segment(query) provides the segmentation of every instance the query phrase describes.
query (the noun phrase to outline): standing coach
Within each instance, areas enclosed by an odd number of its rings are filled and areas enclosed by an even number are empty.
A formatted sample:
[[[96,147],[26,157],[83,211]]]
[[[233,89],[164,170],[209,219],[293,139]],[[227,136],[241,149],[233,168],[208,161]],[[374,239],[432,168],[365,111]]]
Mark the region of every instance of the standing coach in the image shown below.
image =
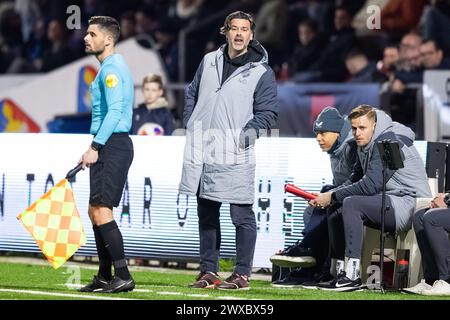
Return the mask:
[[[253,211],[255,168],[254,141],[265,130],[270,129],[276,121],[278,113],[277,98],[277,86],[273,71],[268,65],[268,53],[254,38],[255,25],[252,16],[238,10],[228,15],[220,31],[226,38],[226,43],[216,51],[205,55],[186,93],[186,101],[183,118],[187,133],[180,193],[197,196],[200,244],[200,273],[191,288],[248,289],[257,235],[255,215]],[[231,219],[236,229],[236,265],[231,276],[223,282],[218,275],[221,237],[220,226],[220,208],[223,203],[229,203]]]

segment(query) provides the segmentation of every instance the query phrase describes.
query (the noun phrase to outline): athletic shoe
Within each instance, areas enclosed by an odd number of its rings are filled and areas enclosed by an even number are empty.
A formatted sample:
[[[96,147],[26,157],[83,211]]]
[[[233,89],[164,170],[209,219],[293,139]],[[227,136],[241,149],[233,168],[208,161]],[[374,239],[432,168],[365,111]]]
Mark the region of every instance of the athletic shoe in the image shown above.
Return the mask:
[[[329,272],[325,272],[320,274],[316,278],[310,281],[305,281],[307,282],[302,283],[300,287],[306,289],[318,289],[318,287],[317,287],[319,283],[326,283],[328,284],[329,282],[334,280],[334,278]]]
[[[238,273],[233,273],[231,276],[226,279],[223,283],[218,286],[217,285],[217,289],[224,290],[246,290],[250,289],[249,282],[249,280],[247,276],[236,274]]]
[[[430,289],[422,291],[421,295],[434,296],[450,296],[450,285],[447,281],[443,280],[437,280]]]
[[[299,287],[304,283],[312,280],[311,277],[299,277],[293,276],[291,272],[288,276],[283,279],[272,282],[271,286],[276,287],[283,287],[290,288]]]
[[[308,248],[304,248],[297,243],[290,246],[281,252],[272,256],[269,260],[274,264],[283,267],[299,267],[308,268],[316,266],[316,259],[312,255],[312,250]]]
[[[196,280],[193,284],[189,285],[190,288],[199,289],[213,289],[217,286],[221,284],[222,282],[219,277],[218,274],[211,272],[202,272],[197,276]]]
[[[80,292],[101,292],[106,289],[108,288],[108,281],[103,278],[104,277],[99,276],[95,275],[97,276],[94,276],[92,282],[87,285],[83,287],[78,290]]]
[[[355,291],[363,289],[361,278],[357,278],[356,280],[352,280],[347,277],[345,272],[343,271],[333,280],[331,282],[320,284],[317,285],[318,289],[323,290],[329,291],[346,292]]]
[[[132,291],[135,287],[135,283],[132,277],[129,278],[131,279],[125,280],[122,279],[117,276],[115,276],[109,283],[107,288],[104,290],[100,292],[105,293],[114,293],[127,292]]]
[[[422,279],[421,282],[414,286],[410,288],[403,288],[402,291],[407,293],[416,294],[422,294],[422,292],[426,290],[430,290],[432,287],[432,286],[426,283],[424,279]]]

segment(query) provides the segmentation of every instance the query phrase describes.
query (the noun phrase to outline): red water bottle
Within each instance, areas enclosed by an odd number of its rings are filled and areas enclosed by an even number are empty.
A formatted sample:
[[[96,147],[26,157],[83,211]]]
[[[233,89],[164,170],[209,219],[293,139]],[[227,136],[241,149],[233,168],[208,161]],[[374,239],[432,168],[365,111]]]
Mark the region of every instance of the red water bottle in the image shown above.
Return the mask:
[[[408,279],[409,265],[409,261],[405,260],[406,259],[402,259],[398,261],[397,270],[397,287],[400,288],[407,288],[408,286]]]

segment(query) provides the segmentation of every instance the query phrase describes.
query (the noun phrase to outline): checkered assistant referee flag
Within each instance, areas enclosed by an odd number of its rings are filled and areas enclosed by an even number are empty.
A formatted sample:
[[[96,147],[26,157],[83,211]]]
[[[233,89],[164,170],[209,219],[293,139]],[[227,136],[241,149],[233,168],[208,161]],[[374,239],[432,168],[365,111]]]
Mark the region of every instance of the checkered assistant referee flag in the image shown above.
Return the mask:
[[[78,211],[75,202],[73,192],[67,179],[74,176],[82,167],[79,165],[69,172],[66,177],[57,184],[17,217],[34,239],[41,250],[55,270],[66,262],[78,249],[78,248],[86,243],[86,238]]]

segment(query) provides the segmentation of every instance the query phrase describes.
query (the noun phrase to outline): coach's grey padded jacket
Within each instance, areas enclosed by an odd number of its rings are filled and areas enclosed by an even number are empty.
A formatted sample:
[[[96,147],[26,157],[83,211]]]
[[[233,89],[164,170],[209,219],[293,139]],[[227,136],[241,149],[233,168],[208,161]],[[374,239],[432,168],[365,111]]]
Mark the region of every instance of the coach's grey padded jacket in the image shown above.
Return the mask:
[[[375,131],[371,142],[365,148],[358,148],[358,156],[359,160],[355,168],[354,176],[358,176],[363,178],[350,185],[337,188],[335,192],[336,199],[341,202],[347,197],[354,195],[369,195],[381,194],[383,185],[382,168],[382,161],[377,146],[377,142],[386,139],[399,142],[404,161],[404,167],[396,171],[387,170],[387,180],[386,189],[395,213],[396,227],[397,232],[405,231],[411,228],[412,217],[415,209],[415,198],[420,197],[431,197],[431,191],[429,187],[423,162],[417,150],[413,144],[415,137],[414,133],[407,127],[401,124],[395,122],[383,111],[377,110],[377,122]]]
[[[266,50],[256,41],[251,41],[249,48],[254,61],[250,61],[238,68],[221,84],[226,44],[214,52],[205,55],[192,82],[187,89],[183,121],[186,128],[186,142],[181,182],[179,189],[180,193],[194,196],[198,193],[199,197],[220,202],[238,204],[252,204],[254,200],[255,158],[253,145],[245,149],[240,148],[239,139],[241,132],[251,128],[258,132],[262,129],[269,129],[275,124],[278,114],[277,87],[274,73],[267,64],[268,58]]]

